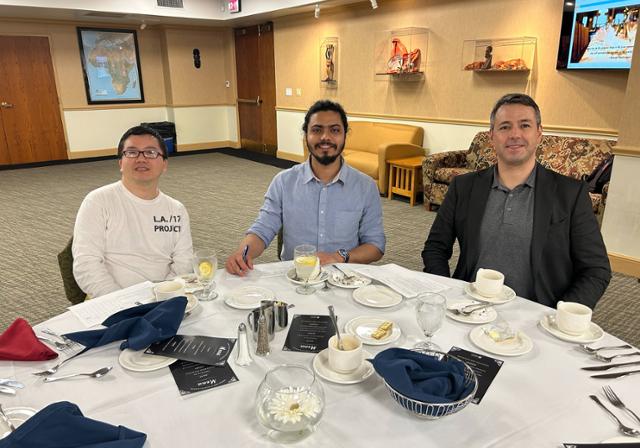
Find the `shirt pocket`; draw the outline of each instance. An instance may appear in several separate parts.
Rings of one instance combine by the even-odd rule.
[[[361,214],[359,211],[338,211],[336,215],[337,216],[335,231],[336,239],[340,242],[344,242],[359,241],[359,225]]]

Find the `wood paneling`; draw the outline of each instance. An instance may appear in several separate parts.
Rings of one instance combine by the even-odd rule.
[[[9,103],[10,107],[0,107],[0,111],[10,163],[17,164],[67,159],[66,147],[48,40],[46,37],[28,37],[0,36],[0,102]]]

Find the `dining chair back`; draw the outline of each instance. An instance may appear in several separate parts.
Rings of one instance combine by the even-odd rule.
[[[67,299],[73,304],[77,304],[83,302],[87,296],[78,285],[73,274],[73,257],[72,250],[73,236],[68,242],[64,249],[59,253],[57,257],[64,288]]]

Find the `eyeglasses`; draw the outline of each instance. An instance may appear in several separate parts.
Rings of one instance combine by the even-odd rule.
[[[137,158],[141,154],[143,154],[144,158],[149,159],[155,159],[162,155],[162,152],[157,150],[146,150],[142,151],[138,150],[128,149],[122,151],[123,157],[130,158]]]

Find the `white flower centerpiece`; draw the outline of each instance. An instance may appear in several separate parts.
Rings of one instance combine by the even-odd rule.
[[[256,398],[256,412],[260,423],[270,430],[269,435],[272,439],[281,442],[289,442],[301,439],[311,434],[322,417],[324,406],[324,393],[320,384],[316,379],[314,373],[304,366],[294,365],[281,365],[269,371],[258,388]]]

